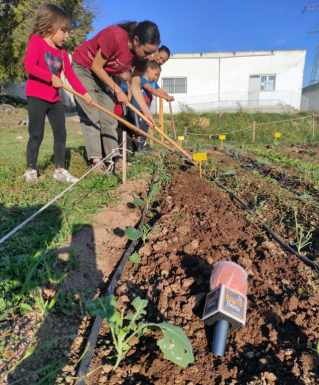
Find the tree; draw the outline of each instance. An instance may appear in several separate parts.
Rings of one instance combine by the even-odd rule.
[[[28,40],[34,18],[38,8],[43,2],[43,0],[0,0],[0,82],[7,80],[14,82],[18,82],[26,76],[23,66],[17,67],[17,63],[27,48]],[[85,40],[88,33],[94,30],[92,22],[95,17],[96,11],[94,4],[84,0],[56,0],[62,6],[69,16],[71,21],[71,27],[70,36],[66,43],[65,47],[68,52],[72,52],[77,45],[81,44]]]

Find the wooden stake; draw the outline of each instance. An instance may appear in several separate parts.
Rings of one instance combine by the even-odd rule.
[[[152,127],[150,127],[150,133],[153,138],[154,132],[154,131]],[[150,147],[153,147],[154,146],[153,141],[153,139],[150,139]]]
[[[174,136],[175,142],[177,139],[175,125],[173,113],[172,108],[171,101],[169,101],[170,112],[171,116],[172,124]]]
[[[95,107],[116,119],[131,129],[141,134],[146,136],[147,138],[151,139],[156,143],[161,145],[161,146],[174,153],[175,149],[170,147],[156,138],[145,132],[144,131],[118,116],[112,112],[101,106],[98,103],[92,102],[92,106]],[[87,101],[87,99],[82,95],[71,88],[67,86],[63,85],[63,88],[67,91],[73,94],[81,99],[85,101]],[[188,154],[187,157],[192,158]],[[130,107],[131,109],[131,104]]]
[[[159,124],[162,132],[164,132],[164,125],[163,108],[163,98],[160,98],[159,107]],[[162,143],[163,142],[164,138],[162,134],[161,139]]]
[[[122,157],[123,163],[123,172],[122,183],[125,184],[126,184],[126,167],[127,151],[127,135],[126,131],[123,130],[123,148],[122,152],[123,158]]]
[[[256,125],[256,121],[254,121],[253,124],[253,130],[252,141],[254,144],[255,140],[255,133]]]
[[[314,125],[314,111],[312,111],[312,138],[314,139],[315,138]]]

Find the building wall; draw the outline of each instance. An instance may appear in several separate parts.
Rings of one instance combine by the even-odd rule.
[[[174,107],[178,106],[178,101],[183,101],[189,104],[198,104],[202,102],[235,101],[249,101],[249,81],[250,75],[276,75],[276,86],[275,91],[260,91],[260,100],[271,100],[275,102],[291,105],[298,110],[300,105],[306,50],[294,50],[292,51],[264,51],[215,53],[191,54],[174,54],[162,67],[162,73],[158,83],[162,86],[161,78],[174,77],[187,77],[187,93],[173,94],[177,101],[172,103]]]
[[[303,88],[302,93],[303,96],[309,99],[309,110],[313,110],[319,113],[319,83]]]

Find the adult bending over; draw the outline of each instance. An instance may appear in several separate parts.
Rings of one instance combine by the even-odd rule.
[[[128,98],[122,90],[113,80],[111,76],[125,72],[134,67],[132,86],[132,92],[143,113],[155,124],[154,120],[146,104],[140,88],[141,78],[146,65],[152,54],[156,52],[160,43],[160,35],[157,25],[149,21],[144,21],[140,23],[130,22],[110,26],[102,30],[94,37],[76,48],[73,55],[73,64],[74,72],[96,102],[109,110],[114,112],[114,102],[113,97],[115,92],[118,101],[127,106]],[[107,154],[118,147],[117,132],[117,120],[95,108],[89,107],[81,99],[76,98],[77,109],[79,114],[88,158],[93,160],[93,166],[102,159],[101,136],[104,148]],[[115,150],[113,159],[116,167],[120,160],[119,150]],[[97,171],[106,172],[105,166],[101,165]]]

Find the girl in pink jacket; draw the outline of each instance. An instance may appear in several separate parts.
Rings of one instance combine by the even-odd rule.
[[[66,13],[58,4],[46,3],[41,5],[36,16],[33,30],[30,36],[27,51],[20,63],[24,61],[28,78],[26,88],[26,94],[28,101],[29,129],[29,140],[27,146],[27,169],[24,175],[26,182],[36,182],[38,178],[36,167],[39,149],[43,139],[45,120],[47,115],[53,132],[54,142],[55,170],[52,177],[59,181],[74,182],[78,180],[65,169],[65,155],[66,133],[64,108],[59,95],[59,90],[63,85],[60,77],[63,69],[67,79],[75,90],[86,97],[89,105],[93,100],[74,73],[69,60],[67,52],[62,48],[69,35],[70,21]]]

